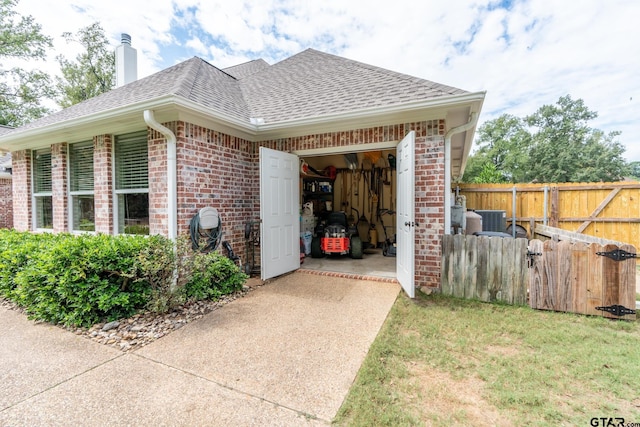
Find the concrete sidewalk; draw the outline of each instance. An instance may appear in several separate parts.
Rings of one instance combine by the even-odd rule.
[[[122,426],[311,425],[328,425],[342,403],[369,348],[399,293],[399,284],[330,277],[298,272],[282,277],[134,352],[126,353],[101,345],[53,326],[30,322],[21,314],[0,307],[0,425],[15,426],[77,425],[82,426]]]

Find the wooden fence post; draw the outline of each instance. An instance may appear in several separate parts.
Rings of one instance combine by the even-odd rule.
[[[557,186],[551,186],[551,201],[550,218],[549,222],[551,227],[558,227],[559,219],[559,211],[558,213],[559,205],[559,191]]]

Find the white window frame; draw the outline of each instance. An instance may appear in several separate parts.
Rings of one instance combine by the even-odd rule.
[[[113,194],[114,218],[114,234],[125,234],[124,229],[125,225],[123,223],[123,232],[120,232],[120,196],[128,194],[149,194],[148,173],[148,142],[147,131],[146,131],[135,132],[127,134],[117,135],[113,138],[114,142],[112,157]],[[140,138],[141,142],[143,138],[144,133],[144,141],[147,154],[147,187],[118,189],[119,182],[118,177],[118,160],[117,152],[119,139]]]
[[[52,188],[47,191],[36,191],[37,187],[36,164],[39,156],[44,155],[48,155],[50,160],[49,162],[50,186],[52,187],[52,168],[51,162],[52,156],[52,151],[49,147],[44,149],[41,149],[32,151],[31,172],[32,202],[32,218],[33,228],[38,231],[53,231],[53,207]],[[51,199],[51,228],[42,227],[38,220],[38,201],[47,198]]]
[[[92,154],[91,161],[92,172],[91,181],[93,185],[95,182],[95,173],[93,169],[94,165],[93,160],[94,158],[95,148],[92,140],[74,143],[69,145],[67,154],[68,162],[67,161],[68,169],[67,174],[68,178],[67,182],[68,186],[69,204],[68,210],[69,226],[69,230],[73,233],[95,233],[95,192],[93,186],[91,190],[72,190],[72,184],[73,163],[72,154],[72,150],[76,147],[80,146],[85,147],[91,147]],[[75,217],[74,214],[74,196],[92,196],[94,200],[94,231],[75,229],[74,226]]]

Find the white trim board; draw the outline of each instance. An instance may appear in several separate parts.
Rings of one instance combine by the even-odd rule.
[[[309,157],[314,156],[349,153],[362,152],[370,151],[391,149],[395,150],[399,142],[398,140],[393,141],[388,141],[376,143],[352,144],[354,145],[321,148],[292,151],[292,154]]]

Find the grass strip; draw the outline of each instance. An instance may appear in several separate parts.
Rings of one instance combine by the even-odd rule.
[[[395,303],[380,333],[371,347],[354,383],[335,420],[335,424],[355,426],[442,425],[534,425],[538,426],[589,425],[593,417],[624,417],[627,422],[640,422],[640,322],[619,321],[573,314],[538,311],[525,307],[490,304],[437,295],[427,296],[421,294],[413,301],[401,294]]]

